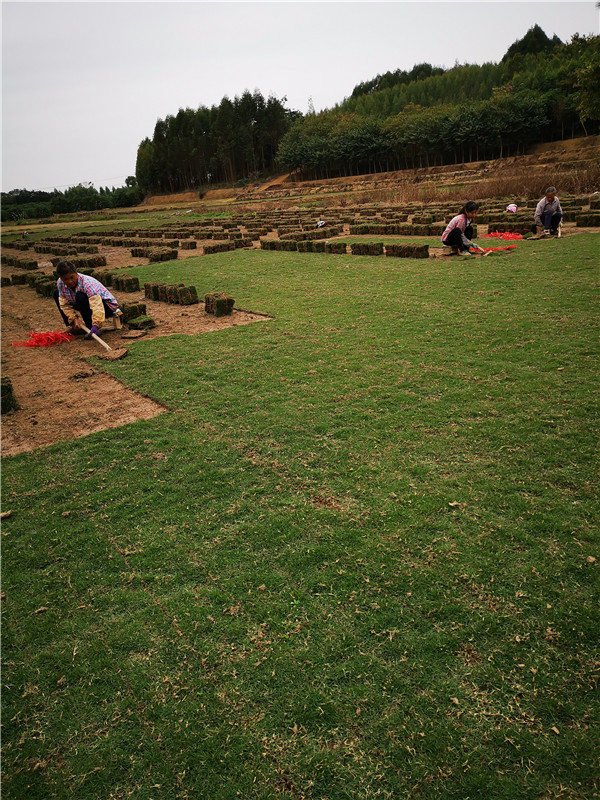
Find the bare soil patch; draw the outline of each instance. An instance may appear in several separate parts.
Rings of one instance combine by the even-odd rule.
[[[32,331],[63,330],[63,324],[53,300],[41,296],[27,286],[10,286],[2,288],[2,375],[10,378],[20,409],[3,414],[1,428],[2,454],[8,456],[124,425],[140,419],[150,419],[168,409],[151,399],[133,391],[89,362],[89,356],[102,355],[104,351],[98,343],[76,336],[71,342],[48,347],[14,347],[10,342],[27,340]],[[115,292],[119,302],[146,301],[148,315],[154,318],[157,326],[146,334],[147,339],[176,334],[196,335],[268,319],[263,315],[237,310],[231,316],[216,318],[205,313],[203,304],[185,307],[147,301],[142,293],[126,294]],[[109,330],[109,323],[101,335],[112,348],[126,347],[132,343],[122,336],[128,331]]]

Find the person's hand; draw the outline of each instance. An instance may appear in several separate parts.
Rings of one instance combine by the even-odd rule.
[[[81,327],[81,321],[78,317],[74,317],[70,322],[69,324],[75,329],[80,329]]]
[[[91,335],[97,335],[99,330],[97,325],[92,325],[89,334],[85,337],[89,339],[93,336]]]

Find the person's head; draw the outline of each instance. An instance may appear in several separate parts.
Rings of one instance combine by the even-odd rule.
[[[465,204],[461,211],[469,220],[473,219],[476,215],[479,207],[478,203],[474,201],[470,201]]]
[[[56,271],[57,275],[69,289],[73,290],[77,286],[78,280],[78,274],[74,265],[68,261],[61,261],[57,266]]]
[[[556,187],[552,186],[549,186],[545,191],[544,193],[547,201],[551,202],[555,199],[556,191]]]

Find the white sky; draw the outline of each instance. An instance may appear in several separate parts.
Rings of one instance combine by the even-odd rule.
[[[152,138],[155,123],[182,108],[217,105],[226,94],[232,99],[247,90],[287,99],[285,107],[307,113],[310,97],[316,111],[329,108],[349,96],[356,84],[392,69],[408,70],[421,61],[447,68],[456,64],[498,62],[511,44],[537,22],[549,37],[556,33],[565,42],[575,34],[598,34],[599,13],[595,1],[473,2],[39,2],[2,2],[2,190],[65,188],[88,180],[96,186],[122,186],[126,176],[134,174],[138,144],[146,137]]]

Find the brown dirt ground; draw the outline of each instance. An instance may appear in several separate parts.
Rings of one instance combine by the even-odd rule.
[[[10,286],[2,288],[2,375],[10,377],[20,409],[3,414],[1,422],[2,454],[8,456],[111,428],[118,427],[140,419],[149,419],[167,410],[149,398],[135,392],[88,361],[88,357],[100,355],[104,352],[98,343],[77,336],[70,342],[48,347],[13,347],[10,342],[27,340],[32,331],[63,330],[62,322],[52,298],[44,298],[28,286]],[[127,294],[114,292],[120,302],[145,301],[148,315],[155,320],[157,327],[146,334],[147,339],[176,334],[196,335],[268,319],[262,315],[235,309],[231,316],[216,318],[205,313],[203,303],[185,307],[146,300],[142,292]],[[101,335],[112,348],[127,347],[128,341],[121,336],[127,331],[110,330],[109,323]]]

